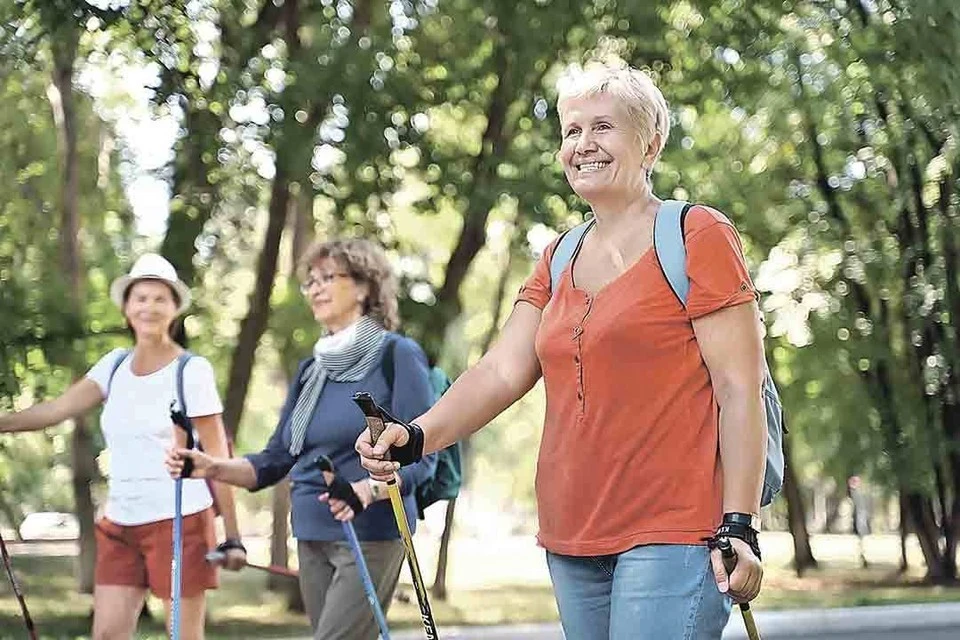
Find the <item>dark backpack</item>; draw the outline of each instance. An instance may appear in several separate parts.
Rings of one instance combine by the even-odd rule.
[[[654,227],[654,249],[665,279],[682,305],[686,307],[690,284],[686,266],[686,253],[683,228],[686,214],[692,205],[686,202],[673,200],[664,200],[655,218]],[[770,504],[782,487],[784,472],[783,435],[784,429],[782,402],[769,370],[765,363],[765,376],[763,386],[764,404],[768,437],[765,475],[761,500],[761,507]],[[551,292],[555,289],[556,283],[580,245],[586,232],[595,221],[591,219],[565,232],[558,243],[550,262]]]
[[[451,500],[457,497],[463,481],[461,447],[461,443],[457,442],[437,452],[437,467],[432,477],[418,485],[414,490],[419,519],[423,519],[425,509],[439,500]],[[435,395],[434,403],[452,384],[446,373],[439,366],[433,366],[428,375]],[[382,372],[392,392],[394,380],[394,355],[395,339],[386,343],[382,364]]]

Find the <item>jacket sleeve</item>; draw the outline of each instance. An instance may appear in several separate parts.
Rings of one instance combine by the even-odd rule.
[[[289,472],[298,459],[290,453],[285,431],[288,419],[295,405],[301,387],[300,378],[311,359],[301,362],[288,390],[287,396],[274,432],[261,452],[244,456],[252,465],[256,473],[257,483],[252,492],[274,485],[282,480]]]

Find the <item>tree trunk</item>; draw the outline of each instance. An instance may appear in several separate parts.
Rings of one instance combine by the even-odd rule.
[[[72,482],[76,513],[78,518],[80,530],[77,574],[80,593],[92,593],[94,585],[94,573],[96,557],[96,544],[94,524],[95,508],[90,488],[98,477],[93,440],[86,423],[82,416],[74,419],[72,446],[73,477]]]
[[[486,115],[487,123],[482,139],[481,149],[474,163],[474,181],[465,196],[468,203],[461,232],[445,270],[445,278],[437,297],[437,302],[421,338],[421,342],[429,355],[436,359],[441,350],[447,326],[460,314],[459,290],[475,257],[485,244],[487,220],[496,198],[491,185],[496,176],[496,166],[502,156],[506,137],[507,111],[514,91],[508,79],[509,69],[509,56],[506,43],[499,42],[495,53],[498,82],[490,101]]]
[[[212,110],[198,104],[196,89],[190,86],[195,80],[195,75],[174,69],[163,73],[160,81],[170,86],[168,94],[181,96],[184,135],[177,140],[173,165],[172,196],[168,227],[160,251],[176,268],[181,279],[188,284],[193,284],[195,277],[194,257],[197,251],[197,239],[202,236],[205,225],[216,211],[221,196],[218,186],[210,182],[210,174],[220,166],[217,157],[221,144],[218,136],[223,123],[222,118]],[[286,6],[296,2],[256,2],[261,7],[253,23],[248,22],[249,14],[243,11],[220,12],[219,67],[225,78],[217,81],[203,97],[209,102],[220,100],[228,101],[233,87],[239,86],[251,60],[275,37]]]
[[[84,294],[83,268],[79,243],[78,176],[77,125],[72,82],[79,38],[77,27],[67,19],[51,40],[54,65],[52,82],[48,94],[57,128],[62,174],[60,201],[61,206],[60,233],[60,266],[67,280],[67,298],[78,333],[83,326]],[[93,442],[82,416],[74,420],[72,439],[73,489],[76,514],[80,525],[79,552],[77,568],[78,588],[81,593],[92,593],[96,552],[96,543],[94,533],[94,505],[90,488],[98,477]],[[86,363],[80,354],[70,358],[73,379],[83,375]]]
[[[436,568],[436,572],[432,592],[438,600],[445,600],[447,596],[446,580],[449,552],[449,545],[454,524],[457,499],[448,501],[446,508],[444,529],[442,533]],[[512,240],[507,249],[507,261],[501,273],[491,309],[491,325],[485,336],[481,346],[481,354],[487,352],[499,331],[499,320],[506,297],[507,286],[513,265],[516,248]],[[469,437],[462,442],[462,469],[468,469],[470,453]]]
[[[301,184],[291,204],[285,233],[291,242],[290,263],[283,267],[286,276],[291,279],[295,277],[297,267],[309,241],[311,231],[313,192]],[[273,488],[272,509],[271,554],[271,565],[289,567],[288,549],[290,505],[290,482],[287,478]],[[287,386],[290,367],[295,361],[296,356],[291,346],[294,342],[289,335],[274,335],[281,359],[277,379]],[[268,590],[290,594],[289,589],[298,586],[289,579],[271,575],[268,580]]]
[[[850,278],[848,283],[854,308],[870,320],[876,329],[875,341],[884,348],[876,351],[871,368],[861,374],[880,415],[885,446],[892,456],[910,526],[916,533],[928,568],[927,581],[942,582],[946,577],[942,555],[939,545],[939,529],[927,500],[923,495],[905,490],[907,465],[902,452],[905,436],[897,415],[892,370],[899,365],[893,356],[894,350],[889,346],[894,342],[888,328],[892,326],[888,304],[882,297],[873,296],[865,284]],[[841,237],[852,237],[850,220],[840,205],[836,189],[830,185],[825,153],[809,107],[804,105],[805,128],[807,132],[816,171],[815,182],[827,206],[827,214],[839,227]],[[909,224],[901,220],[899,235],[910,231]],[[805,98],[805,88],[800,83],[801,95]],[[800,62],[795,60],[796,68],[802,73]],[[878,107],[882,112],[885,108],[881,102]],[[901,239],[902,246],[909,244]]]
[[[270,564],[274,566],[289,567],[289,556],[287,543],[289,535],[288,519],[290,512],[290,482],[288,478],[280,482],[273,488],[272,497],[272,520],[270,554]],[[289,578],[270,574],[267,583],[267,588],[272,591],[282,591],[289,587]]]
[[[824,533],[834,533],[834,528],[839,517],[840,509],[842,500],[840,496],[837,492],[833,492],[827,495],[827,510],[824,525]]]
[[[453,498],[447,502],[445,514],[445,521],[444,528],[442,533],[438,555],[436,572],[434,582],[431,589],[432,593],[438,600],[445,601],[447,598],[447,589],[446,582],[449,553],[449,546],[452,535],[457,498]]]
[[[789,529],[792,535],[794,548],[794,566],[798,577],[802,577],[807,569],[815,568],[819,565],[812,553],[807,525],[805,508],[797,477],[792,464],[791,438],[788,434],[783,441],[785,459],[784,482],[783,490],[787,505]]]
[[[906,499],[906,505],[911,528],[917,536],[927,567],[926,581],[936,584],[940,584],[950,580],[944,570],[945,564],[943,554],[939,544],[940,534],[929,499],[917,493],[908,493]]]
[[[219,146],[217,136],[221,126],[219,119],[210,111],[187,104],[184,110],[183,128],[189,133],[180,138],[177,144],[173,175],[172,194],[168,225],[160,251],[175,267],[180,278],[189,285],[193,284],[195,277],[194,257],[198,238],[216,208],[218,197],[216,187],[208,180]]]
[[[22,540],[19,530],[19,525],[23,522],[24,515],[21,507],[19,501],[11,502],[5,499],[5,495],[0,492],[0,512],[11,528],[14,534],[14,539],[18,542]]]
[[[313,237],[313,188],[305,187],[301,184],[300,190],[295,199],[295,203],[292,208],[290,225],[292,233],[291,244],[291,266],[288,275],[295,278],[300,261]]]
[[[900,548],[901,558],[899,570],[901,574],[907,572],[909,568],[909,564],[907,554],[907,537],[909,533],[909,517],[907,508],[905,495],[901,492],[898,496],[898,500],[900,519],[900,524],[899,528],[900,536]]]
[[[269,302],[277,270],[280,242],[288,212],[289,196],[289,181],[285,160],[278,151],[276,162],[276,174],[272,185],[268,224],[262,249],[258,262],[255,288],[251,295],[247,314],[241,323],[237,344],[232,359],[224,411],[224,422],[229,434],[235,441],[249,384],[256,350],[267,325],[270,312]]]

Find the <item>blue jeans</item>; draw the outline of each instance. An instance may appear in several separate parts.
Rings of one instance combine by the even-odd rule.
[[[578,557],[547,553],[547,560],[566,640],[719,640],[730,613],[732,601],[718,591],[710,565],[708,548],[696,545],[641,545],[619,554],[604,556]]]

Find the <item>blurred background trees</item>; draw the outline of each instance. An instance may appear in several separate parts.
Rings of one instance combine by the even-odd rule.
[[[225,399],[227,423],[239,451],[257,449],[271,432],[289,375],[318,335],[297,291],[296,260],[310,240],[338,235],[368,235],[385,244],[401,279],[403,328],[454,376],[478,358],[511,307],[510,300],[546,243],[586,212],[565,184],[554,154],[558,145],[555,83],[566,64],[613,54],[652,73],[670,102],[674,128],[654,181],[658,194],[709,203],[728,213],[743,234],[767,319],[769,356],[785,398],[792,475],[767,520],[794,533],[799,571],[813,564],[807,529],[831,528],[849,476],[865,477],[881,503],[898,505],[882,526],[901,526],[918,536],[931,581],[955,581],[960,502],[960,357],[955,319],[960,315],[957,212],[960,15],[950,2],[873,0],[679,0],[650,3],[550,0],[18,0],[0,12],[0,241],[0,411],[58,393],[108,348],[127,340],[105,288],[143,249],[161,250],[197,292],[187,325],[194,349],[215,363]],[[82,524],[81,589],[90,588],[90,526],[102,491],[100,438],[91,418],[44,434],[0,438],[0,521],[13,527],[30,510],[75,508]],[[532,481],[543,403],[539,387],[470,441],[467,473],[470,494],[523,505],[517,521],[532,526]],[[273,562],[286,563],[286,500],[281,486],[273,497],[244,496],[247,510],[274,512]]]

